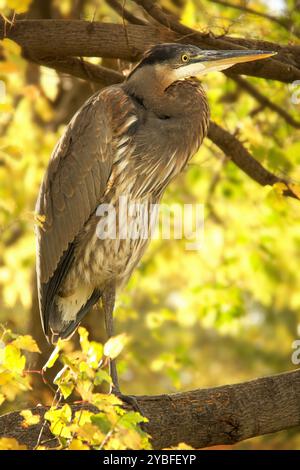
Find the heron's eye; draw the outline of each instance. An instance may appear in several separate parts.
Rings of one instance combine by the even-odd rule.
[[[182,62],[187,63],[189,60],[189,58],[187,54],[183,54],[181,57]]]

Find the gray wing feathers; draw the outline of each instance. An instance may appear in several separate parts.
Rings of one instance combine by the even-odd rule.
[[[47,283],[55,271],[61,257],[96,207],[105,190],[112,166],[112,140],[111,119],[105,101],[104,92],[92,97],[73,118],[56,147],[52,156],[41,187],[36,207],[36,213],[46,217],[42,227],[37,227],[37,266],[39,283]]]

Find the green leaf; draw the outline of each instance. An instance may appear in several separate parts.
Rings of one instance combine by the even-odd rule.
[[[106,434],[111,430],[112,424],[104,413],[98,413],[98,414],[91,416],[91,422],[95,425],[105,434]]]
[[[38,424],[40,421],[40,417],[39,415],[35,415],[29,410],[22,410],[19,414],[23,417],[23,421],[21,425],[26,428],[30,426]]]
[[[118,423],[120,425],[128,429],[136,429],[137,425],[143,422],[148,422],[147,418],[142,416],[139,412],[129,411],[123,415]]]
[[[96,373],[94,381],[95,386],[96,385],[100,385],[104,382],[106,382],[110,384],[112,383],[112,380],[109,374],[104,370],[100,370]]]

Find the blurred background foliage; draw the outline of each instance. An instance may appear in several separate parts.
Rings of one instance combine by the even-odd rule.
[[[299,201],[283,198],[274,189],[259,187],[221,154],[208,139],[187,169],[167,190],[163,202],[167,204],[203,203],[205,215],[204,242],[199,251],[186,251],[186,240],[153,240],[129,284],[119,296],[115,315],[117,332],[127,332],[131,339],[119,362],[123,393],[146,394],[165,393],[237,382],[294,368],[291,359],[293,341],[300,337],[300,250]],[[95,85],[27,62],[21,58],[19,47],[7,38],[1,44],[0,78],[3,92],[0,98],[0,323],[18,333],[34,335],[43,354],[38,363],[33,355],[30,359],[31,369],[38,368],[47,360],[50,350],[43,337],[38,316],[34,273],[35,253],[34,226],[34,207],[40,183],[52,150],[67,122],[88,96],[97,89]],[[299,131],[289,125],[276,113],[260,105],[234,82],[219,72],[205,78],[213,119],[240,138],[259,161],[276,174],[288,176],[294,182],[300,182],[300,150]],[[187,25],[220,34],[227,34],[261,38],[281,43],[299,43],[299,39],[284,27],[267,19],[210,1],[190,0],[166,0],[161,3],[174,12]],[[50,12],[53,18],[78,18],[110,22],[122,21],[105,2],[93,0],[81,1],[62,0],[58,1],[0,0],[0,11],[7,18],[12,18],[12,9],[28,18],[41,18]],[[271,100],[299,119],[299,104],[295,98],[297,87],[277,82],[246,77],[250,83]],[[299,5],[294,1],[251,1],[231,0],[237,5],[246,5],[261,12],[279,16],[287,10],[295,25],[300,28]],[[247,441],[234,448],[300,448],[300,438],[294,430]],[[26,393],[10,404],[10,410],[51,400],[50,394],[38,375],[32,392]],[[85,324],[92,339],[105,341],[100,309],[91,313]],[[111,60],[103,60],[104,65],[123,70],[130,65]],[[141,15],[136,5],[128,1],[126,7]]]

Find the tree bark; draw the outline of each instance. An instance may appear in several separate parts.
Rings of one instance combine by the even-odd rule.
[[[289,83],[300,79],[300,46],[287,46],[264,41],[239,38],[223,37],[218,39],[209,34],[194,32],[195,38],[191,33],[188,38],[165,27],[155,27],[151,25],[146,26],[129,24],[125,26],[118,24],[103,23],[78,20],[26,20],[16,21],[12,27],[0,19],[0,39],[6,37],[15,41],[22,47],[25,54],[33,59],[67,57],[71,56],[80,57],[96,57],[117,58],[136,62],[148,48],[156,43],[182,41],[194,44],[205,49],[215,48],[219,49],[230,48],[228,49],[248,48],[269,50],[278,52],[277,58],[241,64],[233,67],[230,72],[234,73],[250,75]]]
[[[283,430],[300,425],[300,369],[294,371],[257,379],[243,383],[168,395],[148,396],[135,396],[142,413],[150,420],[145,426],[145,430],[152,436],[153,447],[157,449],[175,446],[182,441],[196,448],[200,448],[223,444],[232,444],[253,437]],[[30,448],[34,448],[37,442],[42,423],[24,429],[21,425],[22,419],[18,412],[13,412],[0,417],[0,437],[13,437]],[[47,408],[40,406],[31,411],[43,417]],[[42,440],[51,439],[51,434],[46,425],[43,433]],[[73,411],[77,411],[81,407],[93,409],[89,404],[81,405],[72,405]],[[55,446],[55,440],[50,440],[48,446]]]

